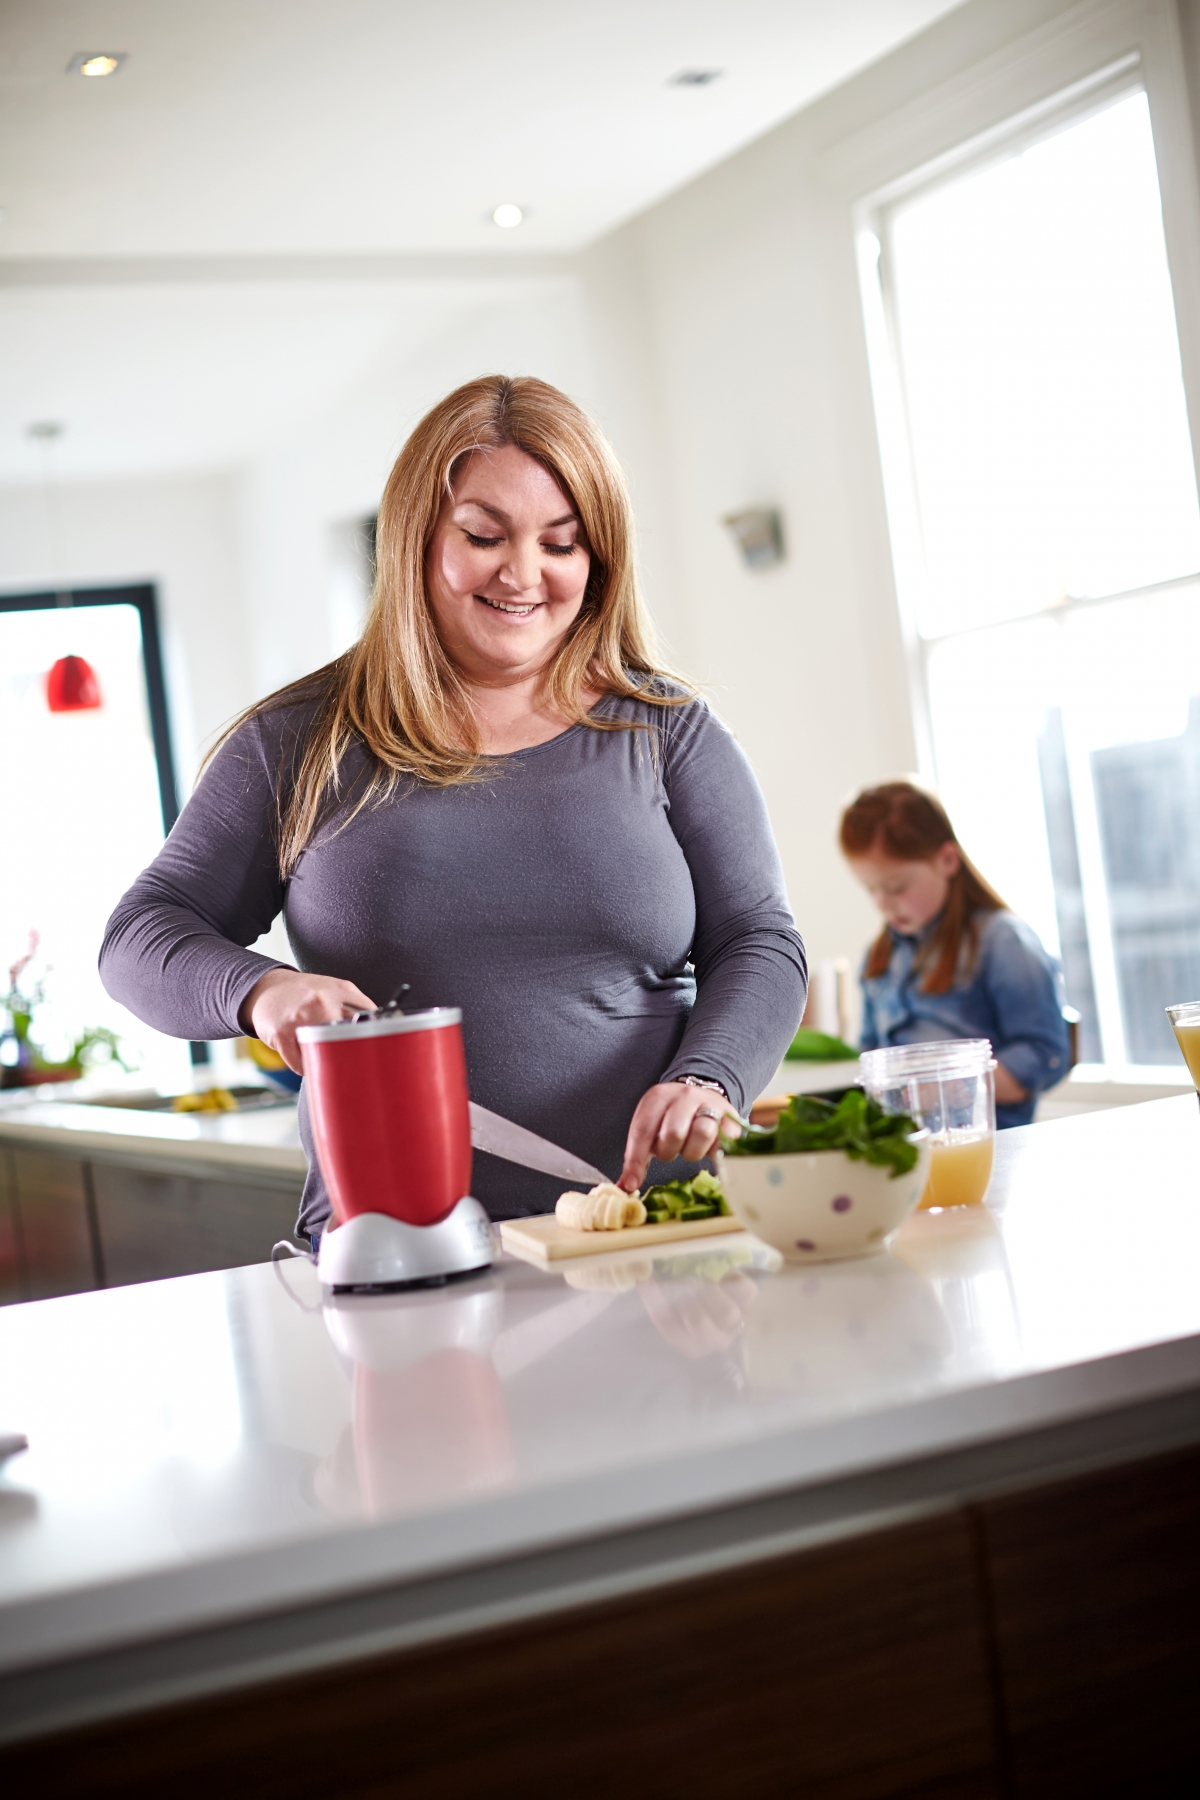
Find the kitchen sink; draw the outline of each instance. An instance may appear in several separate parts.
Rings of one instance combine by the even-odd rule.
[[[92,1106],[159,1113],[172,1113],[176,1096],[162,1095],[153,1091],[144,1090],[139,1092],[118,1093],[86,1099],[80,1103]],[[243,1113],[296,1105],[297,1098],[295,1094],[282,1089],[253,1085],[226,1088],[237,1102],[237,1110]],[[220,1113],[193,1113],[185,1116],[220,1117]]]

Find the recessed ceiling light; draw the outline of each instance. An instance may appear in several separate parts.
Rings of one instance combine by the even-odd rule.
[[[686,87],[701,87],[706,86],[720,79],[725,72],[720,69],[683,69],[668,79],[667,85]]]
[[[66,73],[71,74],[80,74],[88,78],[98,78],[113,75],[127,59],[127,53],[103,52],[86,52],[75,55],[69,64]]]
[[[516,204],[510,202],[498,205],[493,211],[492,218],[495,225],[503,229],[511,229],[520,225],[525,217],[522,208]]]

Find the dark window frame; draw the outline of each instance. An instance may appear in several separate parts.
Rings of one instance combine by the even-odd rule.
[[[133,606],[139,614],[146,695],[158,781],[164,834],[168,835],[179,815],[179,801],[162,659],[156,587],[147,583],[130,586],[94,588],[25,594],[0,594],[0,612],[53,610],[124,604]]]

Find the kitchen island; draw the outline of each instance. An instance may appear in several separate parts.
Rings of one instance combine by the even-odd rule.
[[[0,1427],[30,1436],[0,1483],[0,1768],[45,1793],[157,1794],[182,1781],[235,1794],[598,1794],[1160,1794],[1184,1792],[1200,1767],[1193,1689],[1200,1669],[1200,1113],[1193,1095],[1003,1133],[989,1207],[916,1216],[882,1257],[784,1270],[749,1236],[596,1257],[562,1274],[506,1260],[486,1278],[419,1293],[325,1303],[307,1262],[286,1262],[11,1307],[0,1313]]]

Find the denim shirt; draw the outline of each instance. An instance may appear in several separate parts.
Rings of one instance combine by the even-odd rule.
[[[863,1003],[862,1049],[956,1038],[989,1038],[996,1057],[1029,1095],[1023,1102],[996,1106],[999,1129],[1032,1122],[1037,1093],[1063,1079],[1070,1062],[1069,1030],[1062,1012],[1062,980],[1057,962],[1047,953],[1032,928],[1009,911],[997,911],[981,919],[977,954],[969,971],[961,968],[954,985],[945,993],[929,994],[919,988],[924,971],[914,971],[915,957],[938,921],[933,921],[916,937],[890,931],[894,948],[887,968],[880,977],[862,977]]]

